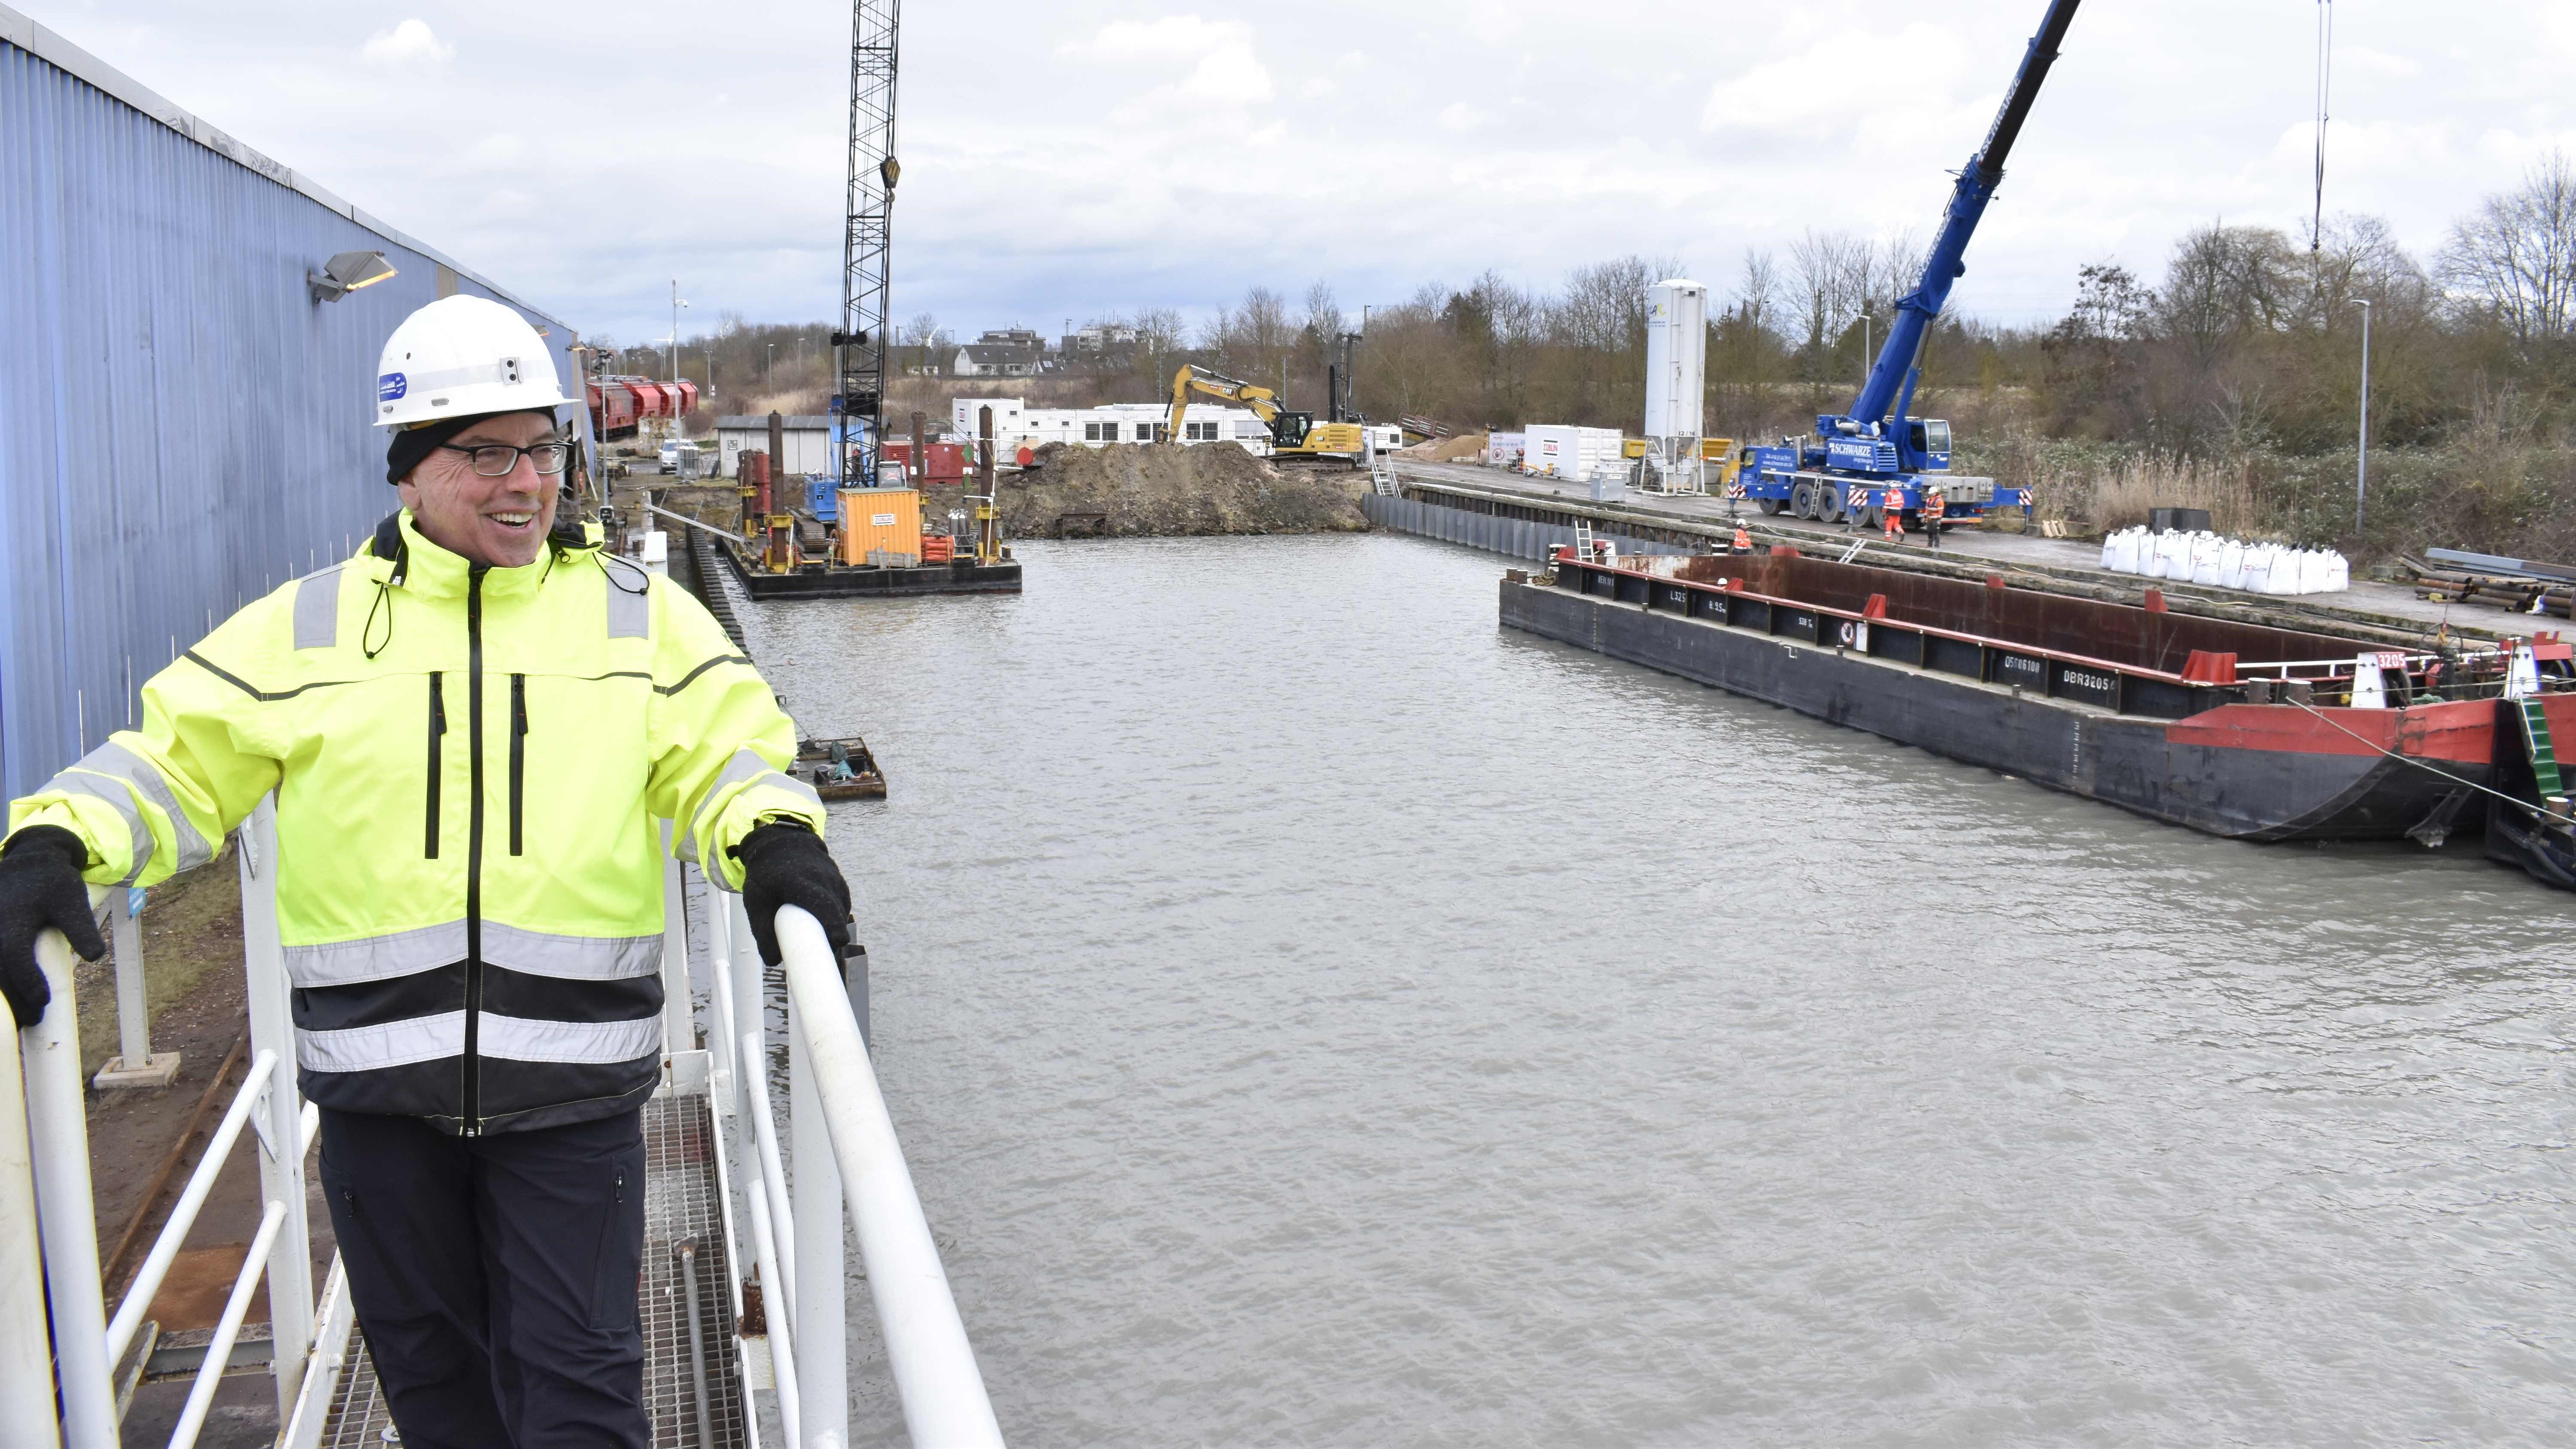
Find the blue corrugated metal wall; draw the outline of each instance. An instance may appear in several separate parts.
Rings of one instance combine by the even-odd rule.
[[[400,318],[438,295],[438,262],[214,151],[21,48],[0,40],[0,652],[0,790],[18,796],[134,717],[137,686],[238,605],[345,553],[396,500],[383,481],[383,437],[368,426],[379,347]],[[400,275],[326,305],[310,301],[304,275],[344,250],[382,250]],[[559,322],[527,312],[559,344],[572,336]],[[457,290],[493,295],[464,277]]]

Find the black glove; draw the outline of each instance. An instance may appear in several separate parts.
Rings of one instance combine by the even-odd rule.
[[[743,900],[763,963],[776,966],[782,960],[775,929],[775,912],[783,905],[802,907],[817,920],[839,957],[846,961],[853,938],[850,889],[821,838],[800,821],[779,820],[758,825],[729,852],[743,866]]]
[[[0,988],[20,1029],[36,1024],[50,1002],[51,988],[35,956],[36,937],[47,926],[59,928],[82,959],[95,961],[106,954],[81,875],[89,851],[75,834],[58,826],[39,825],[20,830],[0,848]]]

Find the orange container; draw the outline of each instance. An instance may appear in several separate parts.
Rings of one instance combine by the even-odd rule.
[[[915,556],[922,542],[920,492],[909,489],[851,489],[838,491],[839,528],[837,538],[839,562],[849,566],[864,565],[872,549]]]
[[[951,538],[945,535],[925,534],[920,537],[920,554],[924,563],[942,563],[954,561],[954,544]]]

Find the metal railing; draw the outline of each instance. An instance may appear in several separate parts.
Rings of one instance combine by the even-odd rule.
[[[770,1385],[788,1442],[800,1449],[838,1449],[849,1441],[843,1221],[856,1231],[907,1426],[916,1445],[1001,1445],[1001,1434],[866,1052],[864,968],[846,978],[818,924],[792,907],[778,919],[788,999],[789,1152],[782,1154],[771,1110],[760,974],[740,896],[712,891],[674,861],[666,874],[666,1090],[707,1092],[715,1112],[720,1184],[743,1188],[769,1337],[747,1334],[736,1347],[746,1386]],[[309,1449],[318,1442],[340,1377],[355,1355],[353,1306],[337,1259],[316,1302],[303,1165],[317,1134],[318,1110],[296,1092],[292,1022],[275,906],[274,800],[265,800],[237,834],[252,1065],[110,1320],[95,1233],[71,950],[59,931],[41,934],[37,955],[55,994],[43,1019],[21,1033],[15,1069],[0,1066],[0,1449],[114,1449],[132,1389],[154,1349],[149,1310],[246,1126],[258,1137],[262,1217],[210,1339],[196,1355],[196,1374],[170,1445],[194,1445],[221,1379],[231,1372],[250,1302],[265,1278],[270,1306],[269,1355],[282,1449]],[[713,1029],[707,1051],[694,1050],[686,903],[691,885],[700,887],[710,930],[701,944]],[[58,1420],[23,1409],[56,1400]],[[728,1284],[740,1324],[744,1284]]]
[[[719,895],[708,956],[715,1078],[726,1085],[738,1125],[730,1140],[733,1181],[742,1185],[768,1311],[778,1407],[791,1444],[821,1449],[849,1441],[843,1218],[858,1240],[891,1371],[912,1440],[918,1445],[999,1446],[1004,1440],[873,1071],[864,1030],[865,970],[847,975],[818,923],[798,907],[781,908],[776,926],[788,999],[789,1153],[781,1153],[769,1090],[762,979],[740,896]]]

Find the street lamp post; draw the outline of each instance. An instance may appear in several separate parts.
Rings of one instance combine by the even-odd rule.
[[[672,393],[673,403],[672,428],[674,437],[680,436],[680,421],[677,408],[677,401],[680,394],[678,385],[681,380],[677,352],[679,337],[678,311],[691,305],[678,297],[676,279],[672,280],[672,327],[669,344],[669,367],[673,386]]]
[[[2369,431],[2369,356],[2372,303],[2366,299],[2355,299],[2362,310],[2362,320],[2357,472],[2356,477],[2356,539],[2362,530],[2366,504],[2367,458]]]

